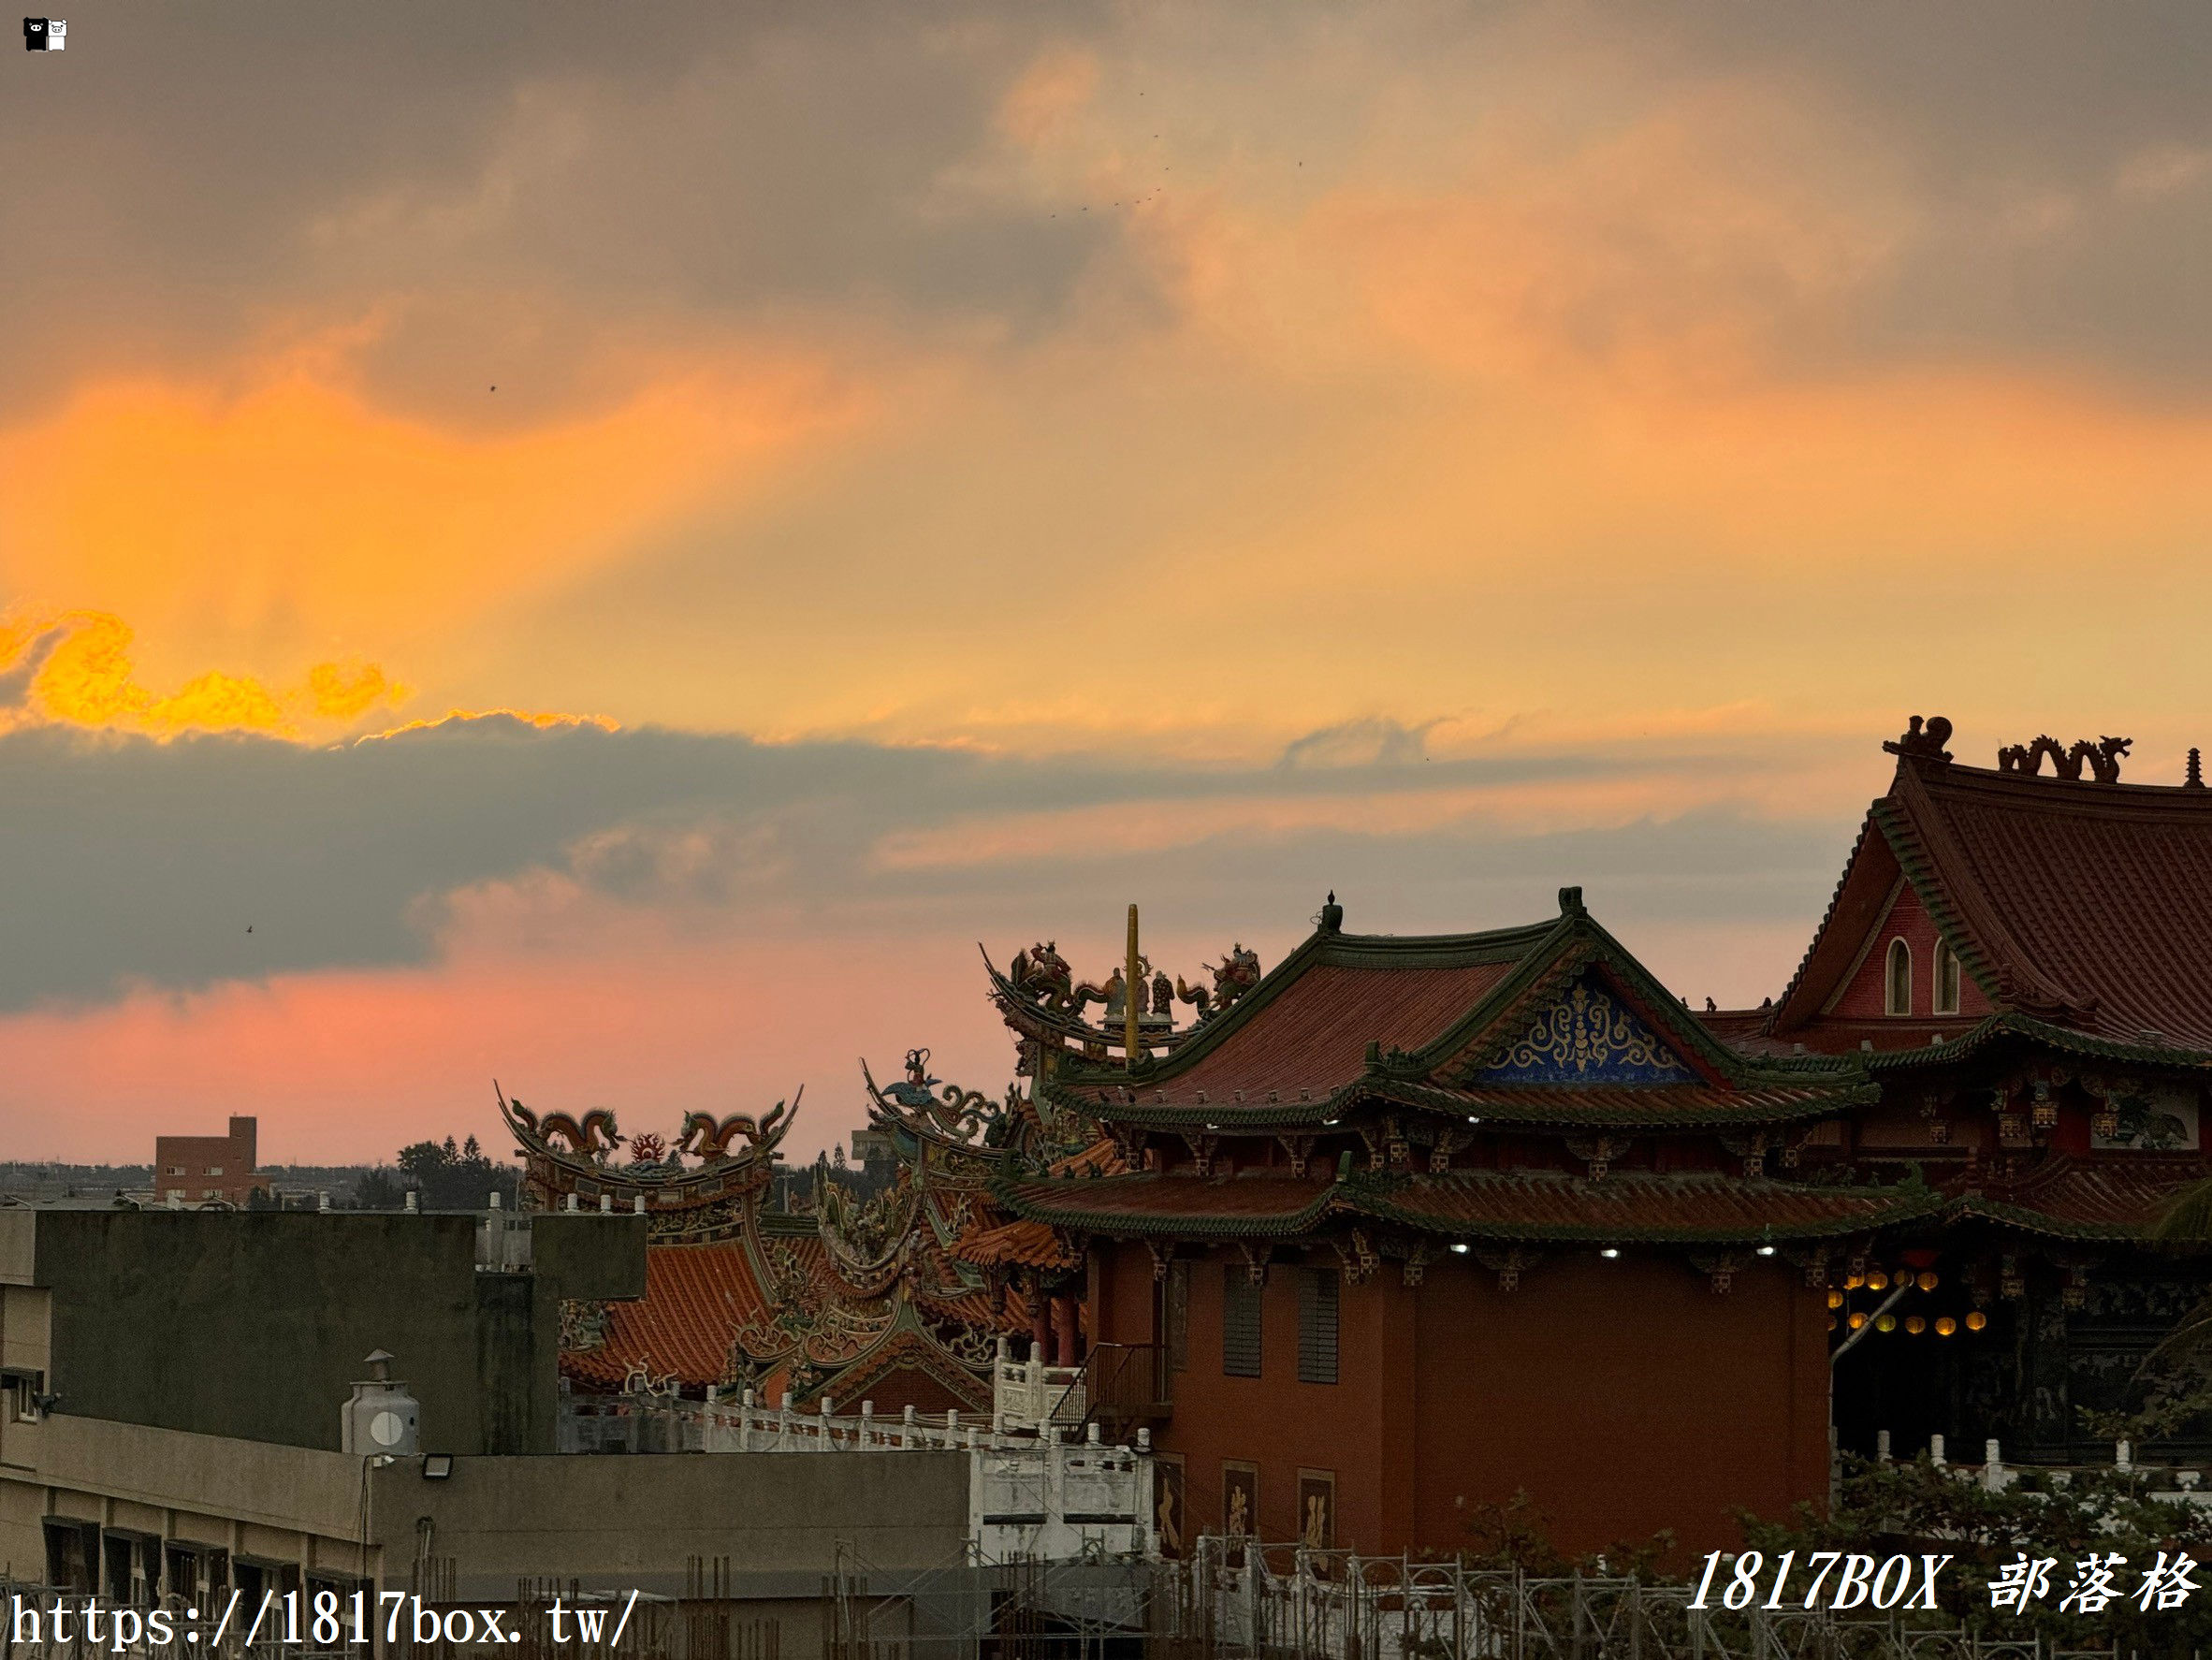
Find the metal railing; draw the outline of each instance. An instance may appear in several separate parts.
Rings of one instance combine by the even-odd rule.
[[[1157,1344],[1101,1344],[1094,1347],[1084,1362],[1080,1378],[1084,1405],[1078,1426],[1099,1425],[1108,1439],[1123,1439],[1140,1427],[1154,1429],[1166,1421],[1171,1412],[1167,1348]]]

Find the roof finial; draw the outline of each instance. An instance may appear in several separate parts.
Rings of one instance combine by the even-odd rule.
[[[1318,918],[1318,925],[1321,932],[1335,933],[1341,930],[1344,911],[1332,888],[1328,893],[1326,901]]]
[[[2187,773],[2184,788],[2205,789],[2202,772],[2201,750],[2192,746],[2188,752]]]
[[[1582,889],[1579,886],[1563,886],[1558,892],[1559,910],[1563,915],[1579,914],[1585,910]]]
[[[1124,1008],[1124,1053],[1127,1065],[1135,1066],[1139,1052],[1141,1012],[1143,997],[1139,943],[1139,908],[1133,901],[1128,909],[1126,977],[1123,995]]]
[[[1898,739],[1885,742],[1882,747],[1887,752],[1900,756],[1946,763],[1953,758],[1945,748],[1954,728],[1946,717],[1938,716],[1927,719],[1924,731],[1923,717],[1913,715],[1907,729]]]

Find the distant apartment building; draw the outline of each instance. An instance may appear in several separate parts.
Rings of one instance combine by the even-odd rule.
[[[230,1116],[226,1136],[160,1136],[156,1139],[153,1185],[158,1200],[165,1204],[175,1199],[190,1205],[217,1200],[243,1206],[254,1188],[267,1188],[269,1183],[255,1174],[257,1120],[253,1116]]]

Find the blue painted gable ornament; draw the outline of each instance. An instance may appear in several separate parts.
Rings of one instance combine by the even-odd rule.
[[[1563,1084],[1677,1084],[1696,1082],[1696,1076],[1646,1024],[1592,977],[1577,982],[1556,1001],[1539,1012],[1527,1031],[1506,1048],[1497,1061],[1476,1074],[1474,1082]]]

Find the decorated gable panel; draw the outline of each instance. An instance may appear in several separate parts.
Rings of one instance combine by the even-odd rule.
[[[1630,1083],[1668,1084],[1696,1082],[1696,1076],[1664,1040],[1596,979],[1584,978],[1537,1013],[1526,1030],[1504,1050],[1494,1063],[1476,1073],[1473,1082],[1506,1083],[1610,1084]]]

